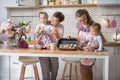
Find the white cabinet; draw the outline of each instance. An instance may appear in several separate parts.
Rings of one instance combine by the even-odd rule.
[[[22,64],[19,60],[19,56],[11,56],[10,59],[10,80],[19,80],[20,78],[20,76]],[[27,65],[26,67],[25,74],[25,78],[29,80],[30,79],[31,80],[31,77],[34,78],[34,74],[33,67],[32,65]],[[39,73],[42,71],[38,68],[40,68],[40,63],[37,64],[37,65]],[[42,74],[39,74],[40,78],[42,78],[41,75]]]
[[[120,4],[120,0],[118,0],[118,4]]]
[[[118,1],[120,2],[119,0],[101,0],[97,0],[98,4],[118,4]]]
[[[20,6],[38,6],[39,2],[39,0],[9,0],[11,1],[7,0],[6,3],[7,1],[7,7],[11,7]]]
[[[18,56],[10,56],[10,79],[13,80],[19,80],[20,75],[21,65],[19,61],[18,60]]]
[[[39,0],[17,0],[19,1],[19,5],[22,6],[37,6],[39,4]]]
[[[120,65],[120,47],[106,47],[104,48],[108,51],[109,55],[109,80],[120,80],[120,69],[119,71]]]
[[[7,2],[6,7],[13,6],[19,6],[19,0],[6,0],[6,4]]]
[[[115,75],[116,79],[114,80],[120,80],[120,47],[116,47],[114,50],[114,51],[116,54],[115,53],[116,57],[116,73],[115,71],[116,77]]]
[[[9,73],[9,67],[10,69],[9,64],[9,57],[7,56],[0,56],[0,80],[9,80],[9,76],[10,78]]]

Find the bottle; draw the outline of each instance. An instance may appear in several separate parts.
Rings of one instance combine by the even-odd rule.
[[[51,5],[55,5],[55,0],[48,0],[50,6]]]
[[[40,4],[41,2],[41,5],[48,5],[48,0],[41,0]]]

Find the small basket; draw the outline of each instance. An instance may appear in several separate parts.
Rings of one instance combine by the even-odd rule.
[[[69,39],[65,38],[61,38],[58,40],[57,47],[59,50],[63,50],[70,51],[68,50],[74,51],[78,49],[78,40],[74,38]]]

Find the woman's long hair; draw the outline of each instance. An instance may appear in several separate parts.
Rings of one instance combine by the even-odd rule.
[[[84,15],[87,17],[88,24],[92,25],[93,22],[94,24],[94,22],[90,16],[87,10],[85,9],[79,9],[78,11],[77,9],[75,16],[77,17],[75,18],[80,17]]]

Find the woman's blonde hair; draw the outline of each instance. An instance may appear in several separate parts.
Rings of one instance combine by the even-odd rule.
[[[93,23],[90,28],[94,29],[99,32],[101,29],[101,25],[98,23]]]

